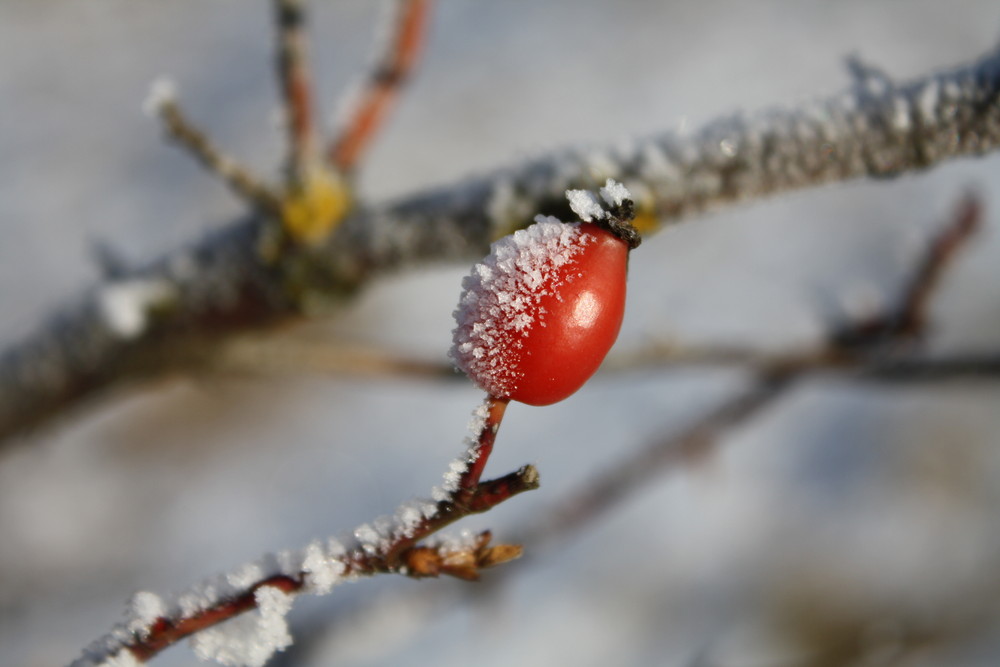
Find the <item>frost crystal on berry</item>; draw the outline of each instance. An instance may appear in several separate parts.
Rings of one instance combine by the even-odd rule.
[[[494,243],[489,254],[463,281],[463,291],[455,317],[458,326],[453,331],[455,341],[449,355],[459,368],[491,395],[507,396],[518,386],[519,374],[516,369],[523,338],[529,336],[534,325],[545,327],[545,311],[537,306],[542,297],[557,291],[562,282],[560,268],[575,261],[575,256],[581,253],[591,237],[583,232],[580,223],[564,223],[554,218],[539,215],[534,224]]]

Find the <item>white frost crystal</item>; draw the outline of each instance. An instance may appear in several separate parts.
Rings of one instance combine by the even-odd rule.
[[[285,617],[292,607],[293,596],[271,586],[262,586],[255,593],[257,610],[195,634],[191,639],[191,644],[197,656],[204,660],[211,660],[230,667],[262,667],[275,652],[283,650],[292,644]]]
[[[160,77],[154,80],[144,101],[142,107],[144,113],[149,116],[157,116],[165,105],[176,101],[177,92],[176,84],[168,78],[164,77]]]
[[[582,221],[587,222],[602,219],[607,215],[596,196],[590,190],[567,190],[566,196],[572,210]]]
[[[623,204],[625,200],[631,199],[632,197],[628,189],[622,184],[611,179],[607,179],[605,186],[600,191],[601,196],[609,206],[619,207]]]
[[[103,320],[110,331],[122,339],[130,340],[140,336],[146,329],[152,309],[159,305],[167,303],[174,297],[175,288],[167,282],[160,280],[136,280],[113,282],[101,288],[96,297],[97,306]]]
[[[140,591],[133,595],[128,607],[128,615],[127,626],[129,631],[134,633],[140,637],[148,636],[150,628],[157,619],[166,615],[166,609],[163,599],[154,593],[146,591]]]

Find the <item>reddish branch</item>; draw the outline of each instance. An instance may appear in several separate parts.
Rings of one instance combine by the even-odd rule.
[[[367,549],[358,545],[337,559],[342,565],[342,576],[365,576],[394,573],[420,578],[446,575],[468,580],[476,580],[481,569],[498,565],[520,556],[521,547],[510,544],[490,545],[490,532],[481,533],[470,547],[459,549],[442,546],[423,546],[418,544],[446,526],[468,515],[485,512],[516,495],[537,488],[539,483],[537,470],[530,465],[496,479],[481,481],[482,474],[491,452],[507,401],[488,397],[482,426],[463,457],[465,468],[445,497],[437,502],[435,511],[405,531],[396,531],[391,539],[376,549]],[[129,651],[139,662],[145,662],[166,648],[187,637],[251,610],[257,606],[257,591],[264,586],[274,587],[287,594],[299,592],[308,584],[308,572],[273,574],[248,585],[242,590],[208,607],[180,618],[160,617],[117,649]]]
[[[256,591],[265,586],[270,586],[278,589],[285,593],[292,593],[301,589],[304,583],[303,577],[293,577],[285,575],[274,575],[258,582],[246,591],[214,606],[180,619],[158,618],[149,628],[146,636],[123,648],[129,651],[139,662],[145,662],[166,648],[197,632],[239,615],[256,607]]]
[[[356,167],[362,155],[382,125],[386,116],[412,72],[422,48],[430,4],[430,0],[396,0],[397,6],[386,47],[363,87],[355,103],[348,113],[346,123],[328,150],[328,161],[342,171],[347,173]]]
[[[982,211],[979,199],[969,193],[960,201],[949,221],[931,241],[902,292],[894,307],[864,322],[849,325],[834,335],[836,346],[847,353],[855,349],[871,348],[881,342],[898,343],[917,341],[925,335],[927,327],[927,310],[930,299],[942,276],[957,255],[981,225]]]
[[[274,0],[275,19],[277,28],[277,68],[287,124],[288,149],[287,172],[292,183],[302,183],[310,164],[316,159],[316,143],[313,113],[312,85],[308,59],[303,0]]]
[[[853,324],[835,334],[836,344],[844,352],[871,347],[879,342],[900,343],[919,340],[926,332],[928,303],[942,276],[960,250],[980,227],[982,219],[981,205],[978,199],[970,194],[963,198],[952,215],[951,220],[932,240],[903,291],[894,308],[872,318],[865,322]]]
[[[928,304],[943,275],[957,255],[982,225],[982,207],[978,197],[970,193],[961,200],[952,215],[951,223],[943,229],[929,245],[921,262],[905,292],[897,318],[888,328],[900,337],[919,339],[926,333]]]

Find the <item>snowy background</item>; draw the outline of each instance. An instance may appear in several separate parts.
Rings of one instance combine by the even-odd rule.
[[[295,646],[286,665],[802,665],[794,647],[865,643],[870,664],[995,665],[1000,659],[1000,519],[997,384],[969,382],[887,388],[830,377],[811,381],[729,437],[708,459],[661,476],[570,539],[547,544],[476,585],[385,577],[338,588],[330,598],[300,598],[290,617]],[[168,593],[263,554],[346,530],[431,489],[460,444],[479,393],[467,383],[325,377],[314,373],[261,379],[200,378],[125,396],[0,452],[0,664],[30,667],[65,664],[119,619],[124,603],[136,589]],[[847,87],[844,57],[855,52],[900,79],[971,60],[992,47],[1000,29],[1000,6],[988,0],[528,1],[440,0],[420,74],[364,167],[362,193],[378,201],[567,145],[598,145],[675,127],[694,127],[723,113],[798,102]],[[151,81],[164,73],[177,80],[184,107],[229,151],[273,175],[282,154],[272,67],[269,2],[245,1],[3,0],[0,20],[0,343],[18,339],[46,313],[98,278],[90,249],[98,240],[139,263],[239,215],[239,203],[180,152],[166,145],[139,107]],[[936,349],[996,349],[1000,331],[996,197],[1000,158],[953,163],[926,175],[825,188],[713,214],[650,238],[632,258],[631,299],[619,351],[653,340],[750,342],[771,348],[808,343],[860,302],[890,298],[925,239],[969,186],[983,194],[989,225],[944,283],[933,308]],[[462,526],[510,536],[606,465],[673,431],[747,381],[739,370],[649,370],[601,375],[574,397],[548,409],[511,406],[489,471],[499,475],[529,461],[539,466],[544,486]],[[464,265],[404,274],[375,284],[322,333],[352,341],[376,341],[408,354],[444,359]],[[375,2],[314,2],[315,63],[327,108],[369,58]],[[157,658],[165,666],[197,664],[185,646]]]

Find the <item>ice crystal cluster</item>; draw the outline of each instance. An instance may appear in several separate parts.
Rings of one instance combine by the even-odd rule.
[[[507,396],[516,388],[518,382],[517,361],[524,340],[534,326],[545,326],[545,310],[538,305],[543,296],[558,293],[567,265],[573,263],[592,237],[584,233],[580,223],[564,223],[552,217],[538,216],[534,224],[494,243],[488,256],[474,267],[462,283],[463,291],[455,317],[457,323],[450,355],[455,364],[483,389],[493,396]]]
[[[594,239],[580,222],[567,223],[550,216],[538,215],[534,224],[492,243],[489,255],[474,267],[462,284],[463,292],[454,315],[457,325],[453,332],[454,340],[450,355],[455,364],[485,391],[494,396],[509,396],[516,388],[519,381],[518,362],[524,343],[535,326],[546,327],[543,298],[553,295],[558,299],[562,285],[578,275],[571,266]],[[607,218],[610,214],[601,202],[615,209],[632,196],[624,185],[609,179],[598,197],[588,190],[567,190],[566,196],[572,209],[581,221],[590,222]]]

